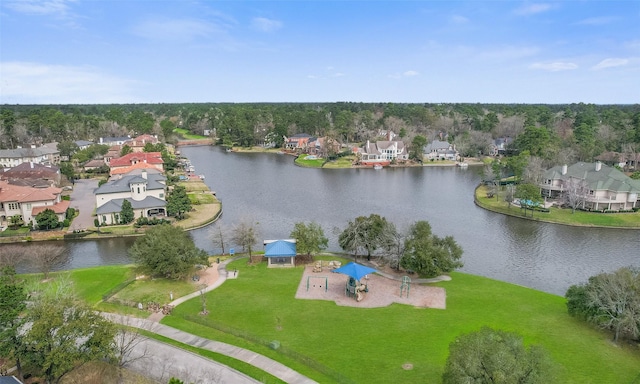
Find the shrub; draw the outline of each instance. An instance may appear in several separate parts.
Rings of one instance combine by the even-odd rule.
[[[64,219],[66,220],[62,221],[62,227],[69,227],[70,224],[70,220],[68,219]]]

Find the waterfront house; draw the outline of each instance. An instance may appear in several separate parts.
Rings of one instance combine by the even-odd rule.
[[[492,156],[502,156],[508,153],[508,146],[513,143],[513,138],[509,137],[496,138],[491,145],[489,155]]]
[[[445,141],[435,140],[434,141],[426,145],[423,149],[424,158],[427,160],[446,160],[457,161],[459,157],[459,153],[452,144]]]
[[[96,214],[100,225],[117,224],[124,199],[128,200],[131,204],[134,211],[134,217],[137,218],[141,217],[166,216],[166,179],[158,170],[152,170],[142,169],[142,170],[117,177],[101,186],[95,191],[96,205]]]
[[[123,145],[129,146],[133,152],[144,152],[144,148],[147,143],[153,144],[157,144],[159,141],[157,137],[152,135],[144,134],[129,140],[123,143]]]
[[[116,158],[110,160],[109,164],[110,170],[110,175],[125,174],[134,169],[145,168],[149,168],[156,169],[162,172],[164,170],[162,156],[160,152],[141,152],[139,153],[130,153],[124,156]]]
[[[64,220],[67,208],[69,207],[69,201],[61,199],[61,195],[62,189],[54,187],[37,188],[26,186],[13,185],[6,181],[0,181],[0,227],[5,228],[10,224],[11,217],[18,215],[25,224],[32,223],[36,225],[35,216],[46,209],[50,209],[54,211],[58,217],[59,222]]]
[[[385,166],[394,161],[404,161],[408,160],[409,156],[407,149],[403,141],[390,140],[391,138],[396,136],[391,131],[387,131],[388,140],[371,143],[368,139],[363,147],[357,149],[357,155],[359,158],[360,164],[370,166]]]
[[[627,176],[616,168],[605,165],[598,161],[594,163],[586,163],[580,162],[569,166],[565,165],[553,167],[545,172],[540,186],[543,196],[551,199],[562,198],[569,186],[579,183],[583,185],[583,209],[602,210],[628,210],[640,206],[640,180],[634,180]]]
[[[306,152],[308,145],[309,141],[315,140],[314,136],[304,133],[300,133],[290,137],[284,137],[284,148],[288,150],[293,151],[300,153]]]

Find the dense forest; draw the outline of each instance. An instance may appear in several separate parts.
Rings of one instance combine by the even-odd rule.
[[[596,157],[608,152],[617,152],[627,156],[635,156],[640,149],[640,105],[599,105],[589,104],[547,105],[513,104],[418,104],[341,102],[337,103],[259,103],[243,104],[221,103],[179,104],[80,105],[0,105],[0,147],[4,149],[53,142],[68,142],[76,140],[98,141],[100,137],[136,135],[150,133],[170,143],[178,139],[174,132],[175,128],[182,128],[199,135],[209,132],[221,141],[240,146],[252,146],[267,142],[281,145],[285,136],[306,133],[320,137],[329,137],[342,143],[359,144],[381,137],[386,130],[391,130],[410,146],[416,136],[422,136],[429,142],[435,139],[450,141],[465,156],[476,156],[488,153],[491,144],[495,138],[510,138],[509,152],[516,154],[526,151],[547,166],[582,161],[593,161]]]

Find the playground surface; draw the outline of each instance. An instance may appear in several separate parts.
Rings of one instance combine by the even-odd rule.
[[[296,299],[325,300],[333,301],[340,306],[348,306],[366,308],[386,307],[395,302],[416,307],[446,309],[446,293],[445,288],[426,286],[411,282],[407,298],[406,290],[400,297],[401,281],[375,274],[368,275],[368,279],[364,278],[360,281],[368,286],[368,292],[363,294],[363,299],[359,302],[345,294],[345,285],[349,278],[346,274],[335,273],[330,269],[325,267],[322,272],[313,272],[313,265],[308,265],[304,269],[295,297]]]

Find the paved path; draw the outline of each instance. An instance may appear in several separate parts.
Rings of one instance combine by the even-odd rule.
[[[152,314],[148,319],[142,319],[112,314],[104,313],[104,316],[115,322],[125,323],[126,325],[149,330],[155,333],[180,342],[186,344],[218,353],[240,360],[256,367],[288,383],[299,384],[317,383],[309,378],[274,360],[249,350],[224,343],[211,340],[193,335],[165,325],[159,324],[158,321],[163,317],[161,313]],[[227,273],[226,265],[237,258],[226,260],[218,265],[219,276],[215,283],[207,287],[204,291],[208,292],[220,286],[228,278],[236,278],[240,276],[234,272]],[[189,295],[174,300],[170,304],[176,306],[190,299],[200,295],[200,290]]]

